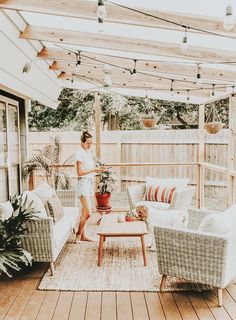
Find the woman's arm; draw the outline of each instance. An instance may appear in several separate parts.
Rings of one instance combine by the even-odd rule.
[[[91,169],[92,170],[81,170],[81,162],[79,161],[77,161],[77,172],[78,176],[83,176],[87,174],[94,173],[99,173],[104,171],[107,169],[99,167]]]

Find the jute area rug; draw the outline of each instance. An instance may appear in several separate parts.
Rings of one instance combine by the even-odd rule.
[[[43,290],[82,291],[147,291],[156,292],[160,291],[159,285],[161,276],[158,272],[157,259],[157,253],[147,249],[147,261],[148,265],[144,268],[140,241],[129,238],[108,238],[104,245],[103,262],[101,267],[97,267],[98,242],[82,242],[75,244],[70,241],[65,245],[63,250],[55,263],[55,274],[51,277],[49,269],[45,274],[40,284],[38,289]],[[179,279],[168,277],[166,283],[165,291],[196,290],[200,291],[210,288],[199,284],[191,283]]]

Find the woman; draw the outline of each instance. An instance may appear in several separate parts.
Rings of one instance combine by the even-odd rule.
[[[76,164],[77,168],[78,180],[76,187],[77,195],[80,199],[82,207],[82,213],[80,219],[79,227],[77,235],[76,235],[78,240],[87,241],[92,241],[86,236],[85,231],[85,227],[86,221],[90,218],[92,211],[91,200],[91,196],[93,196],[93,178],[97,172],[98,173],[102,172],[106,169],[99,167],[101,168],[95,168],[95,164],[90,151],[92,144],[92,135],[88,131],[84,131],[81,136],[81,146],[79,150],[76,155]]]

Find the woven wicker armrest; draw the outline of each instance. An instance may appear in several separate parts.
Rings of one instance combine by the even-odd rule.
[[[61,202],[62,206],[65,207],[75,207],[76,205],[76,197],[75,190],[56,190],[56,193]]]
[[[137,184],[139,185],[132,186],[128,186],[127,189],[128,198],[131,210],[132,209],[134,209],[136,204],[137,203],[143,200],[145,193],[146,188],[146,184]]]
[[[220,212],[216,211],[204,209],[191,208],[188,210],[189,218],[188,229],[197,230],[200,224],[204,217],[210,214],[216,214]]]
[[[196,231],[182,230],[177,230],[172,228],[154,227],[154,231],[156,243],[159,272],[162,274],[178,277],[188,280],[219,287],[224,286],[225,282],[226,259],[227,255],[228,239],[229,238],[211,234],[201,233]]]
[[[54,260],[54,254],[53,223],[53,219],[50,217],[46,218],[32,219],[25,224],[26,230],[25,235],[21,237],[22,247],[31,253],[35,261],[49,262]]]

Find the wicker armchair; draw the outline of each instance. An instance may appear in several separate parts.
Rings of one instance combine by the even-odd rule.
[[[172,276],[212,286],[218,288],[218,298],[219,306],[222,306],[222,288],[225,288],[230,281],[236,276],[236,252],[235,248],[236,238],[236,229],[223,234],[215,234],[196,231],[204,216],[210,213],[214,213],[213,211],[197,209],[189,209],[189,224],[187,229],[183,230],[158,226],[154,227],[154,232],[157,250],[157,258],[159,271],[162,276],[160,287],[162,291],[167,276]]]
[[[195,188],[193,187],[192,187],[184,189],[176,190],[173,197],[169,207],[168,210],[178,210],[186,212],[191,204],[193,196],[195,192]],[[145,192],[146,188],[146,184],[141,184],[133,186],[128,186],[127,189],[128,198],[129,204],[131,209],[134,209],[137,203],[138,203],[144,199]]]

